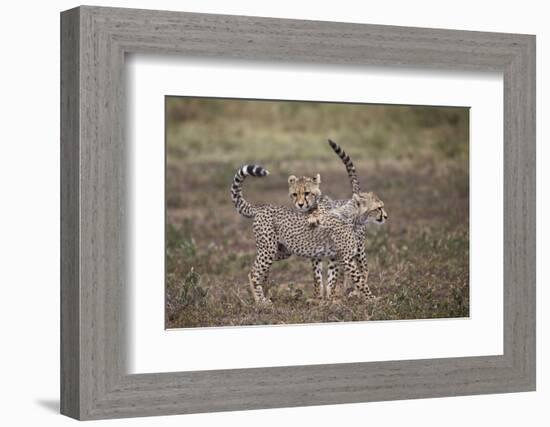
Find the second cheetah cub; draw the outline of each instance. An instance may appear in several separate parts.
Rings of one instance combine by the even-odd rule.
[[[352,198],[344,201],[332,201],[328,203],[318,203],[317,207],[311,211],[308,217],[308,224],[314,226],[330,227],[334,219],[347,223],[355,225],[365,225],[369,222],[384,223],[388,216],[384,208],[384,203],[377,195],[372,192],[362,192],[353,194]]]
[[[313,228],[318,227],[324,230],[332,240],[341,238],[342,230],[352,229],[354,238],[349,240],[348,245],[355,245],[353,260],[363,277],[362,284],[355,290],[370,300],[373,296],[368,285],[368,276],[369,272],[365,246],[364,242],[365,238],[366,224],[370,222],[381,224],[387,220],[388,216],[385,210],[383,201],[375,194],[371,192],[360,192],[353,195],[351,199],[341,200],[332,200],[322,197],[316,208],[312,210],[307,219],[309,226]],[[330,298],[336,286],[338,274],[337,264],[332,259],[332,265],[329,265],[329,278],[326,289],[320,292],[326,298]],[[316,285],[322,287],[322,279],[317,278]],[[320,269],[315,276],[321,276]]]

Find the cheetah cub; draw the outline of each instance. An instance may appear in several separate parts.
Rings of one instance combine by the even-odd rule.
[[[288,181],[288,191],[290,200],[296,211],[306,215],[306,222],[311,229],[316,223],[315,218],[318,218],[318,205],[320,201],[326,204],[328,197],[324,196],[320,188],[321,180],[320,173],[313,177],[305,176],[297,177],[293,175],[289,176]],[[313,300],[308,300],[311,302],[324,298],[323,273],[323,261],[321,257],[313,257],[312,262],[314,289],[314,293]],[[336,282],[338,278],[338,265],[336,257],[330,257],[328,265],[328,283]]]
[[[291,175],[288,180],[290,198],[297,211],[307,213],[307,222],[312,229],[320,225],[322,229],[336,228],[328,233],[334,238],[336,229],[343,234],[347,233],[341,229],[350,224],[353,228],[353,239],[357,244],[356,254],[354,258],[363,276],[365,285],[362,286],[361,292],[366,298],[371,298],[372,294],[366,284],[368,277],[368,269],[365,246],[366,224],[370,222],[384,223],[388,217],[382,201],[373,193],[362,193],[354,165],[350,158],[342,148],[329,138],[328,142],[333,151],[339,156],[345,166],[352,189],[353,199],[333,200],[322,194],[320,187],[321,179],[319,173],[314,177],[298,177]],[[314,286],[314,298],[329,298],[336,285],[338,278],[338,261],[334,258],[329,258],[327,287],[323,287],[323,264],[321,256],[312,259]]]
[[[365,247],[366,224],[372,222],[382,224],[389,218],[384,208],[384,204],[377,195],[371,192],[361,192],[353,194],[352,199],[333,200],[327,196],[321,194],[319,186],[321,176],[317,175],[315,178],[307,177],[296,178],[292,175],[289,179],[289,194],[296,207],[304,210],[306,196],[306,192],[310,194],[309,207],[306,219],[308,226],[313,229],[317,227],[324,230],[324,234],[340,248],[347,248],[345,252],[353,254],[352,261],[355,266],[355,271],[363,278],[351,277],[356,286],[355,291],[369,300],[373,295],[368,286],[368,266]],[[330,257],[328,267],[327,287],[323,286],[322,267],[322,257],[312,259],[315,299],[331,298],[336,286],[339,274],[339,260],[335,257]]]
[[[237,212],[245,217],[253,219],[252,227],[256,242],[256,256],[249,277],[249,283],[255,302],[261,304],[271,304],[270,300],[265,295],[263,289],[269,274],[273,262],[285,259],[292,255],[318,260],[325,258],[337,260],[343,265],[346,275],[351,279],[357,290],[364,290],[363,277],[354,258],[360,245],[352,225],[344,221],[335,220],[335,224],[329,230],[322,227],[312,228],[307,221],[307,215],[292,208],[269,204],[255,205],[247,201],[242,194],[242,185],[247,176],[264,177],[269,174],[263,167],[256,165],[244,165],[236,171],[231,188],[231,197]],[[316,206],[321,196],[311,198],[304,195],[310,205]],[[368,292],[363,292],[364,296],[368,297]],[[331,238],[329,234],[337,237]]]
[[[318,203],[317,207],[311,211],[307,220],[309,225],[313,227],[317,226],[326,227],[330,227],[333,220],[337,220],[356,225],[365,225],[370,222],[381,224],[387,220],[388,216],[384,208],[384,203],[377,195],[372,192],[360,192],[353,195],[351,199],[339,200],[333,200],[323,203]]]
[[[309,212],[315,209],[322,194],[320,187],[321,181],[320,173],[313,177],[309,177],[305,176],[299,177],[292,175],[288,178],[289,192],[289,196],[295,208],[300,212]]]
[[[331,239],[336,241],[341,237],[342,231],[349,227],[353,230],[354,239],[347,243],[351,245],[356,245],[354,261],[357,265],[357,269],[363,276],[363,280],[354,292],[369,298],[373,297],[368,284],[368,268],[364,240],[365,225],[370,222],[384,223],[388,217],[384,209],[384,204],[377,195],[371,192],[360,192],[353,195],[351,199],[340,201],[321,202],[308,219],[308,224],[313,227],[326,228]],[[325,297],[330,298],[336,284],[334,279],[328,281],[327,287],[325,291]]]
[[[361,192],[353,194],[352,199],[334,200],[327,196],[322,194],[320,187],[321,179],[319,173],[314,177],[298,177],[291,175],[288,179],[290,199],[298,212],[307,212],[306,221],[310,228],[319,227],[324,230],[324,234],[340,248],[346,247],[346,252],[351,254],[356,273],[361,275],[363,279],[356,289],[361,295],[368,299],[374,297],[367,284],[368,276],[368,268],[365,247],[365,225],[369,222],[383,223],[387,218],[387,214],[383,208],[384,204],[374,193]],[[335,257],[329,257],[327,287],[323,283],[323,262],[322,257],[313,257],[312,261],[314,285],[314,300],[326,298],[330,298],[336,286],[339,274],[339,260]],[[352,277],[353,282],[358,284],[360,279]]]

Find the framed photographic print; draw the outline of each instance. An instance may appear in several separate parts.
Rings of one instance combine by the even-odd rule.
[[[61,412],[78,420],[189,413],[535,390],[535,36],[94,7],[84,6],[61,13],[61,161],[62,167]]]

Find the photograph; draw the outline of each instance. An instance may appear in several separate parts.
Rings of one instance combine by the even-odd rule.
[[[277,100],[232,99],[165,96],[166,177],[165,188],[166,213],[165,232],[165,325],[166,329],[204,327],[305,324],[360,321],[459,318],[469,316],[469,107],[393,105]]]
[[[544,230],[536,219],[546,218],[539,183],[545,182],[539,126],[546,126],[541,76],[550,75],[544,44],[550,34],[541,6],[467,3],[453,10],[424,2],[327,4],[273,2],[268,6],[207,2],[142,3],[137,9],[116,1],[104,6],[38,3],[31,14],[26,6],[10,6],[34,31],[21,31],[8,19],[6,29],[16,36],[17,66],[6,67],[9,111],[5,182],[14,199],[6,210],[7,254],[20,255],[20,262],[7,262],[6,289],[17,292],[6,297],[5,324],[22,323],[5,331],[14,351],[7,352],[9,407],[3,417],[18,425],[59,425],[77,420],[112,420],[113,424],[139,425],[148,416],[158,424],[251,425],[306,422],[325,425],[363,420],[418,425],[468,425],[487,417],[502,426],[546,419],[550,370],[540,369],[544,318],[544,262]],[[40,63],[40,78],[30,78],[21,70],[35,70]],[[36,337],[22,339],[22,331],[36,331]]]

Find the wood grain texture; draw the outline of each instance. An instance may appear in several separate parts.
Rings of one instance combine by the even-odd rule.
[[[80,413],[80,359],[79,354],[80,326],[79,249],[79,227],[80,223],[79,212],[79,108],[80,82],[78,77],[80,68],[79,57],[79,10],[72,10],[65,13],[61,21],[61,97],[60,162],[62,166],[61,185],[60,227],[61,231],[61,293],[60,297],[61,321],[60,353],[61,357],[60,383],[61,389],[61,412],[73,417],[78,417]]]
[[[61,391],[62,413],[78,419],[93,419],[265,408],[535,390],[535,38],[527,35],[459,31],[140,10],[84,7],[62,13],[62,138],[61,142],[62,178],[62,368]],[[370,65],[467,70],[501,71],[504,76],[504,261],[504,355],[497,356],[209,371],[128,375],[125,368],[126,349],[125,298],[129,275],[127,260],[127,145],[124,137],[125,103],[124,55],[128,53],[172,54],[193,57],[290,62],[294,65],[313,63],[350,68]]]

